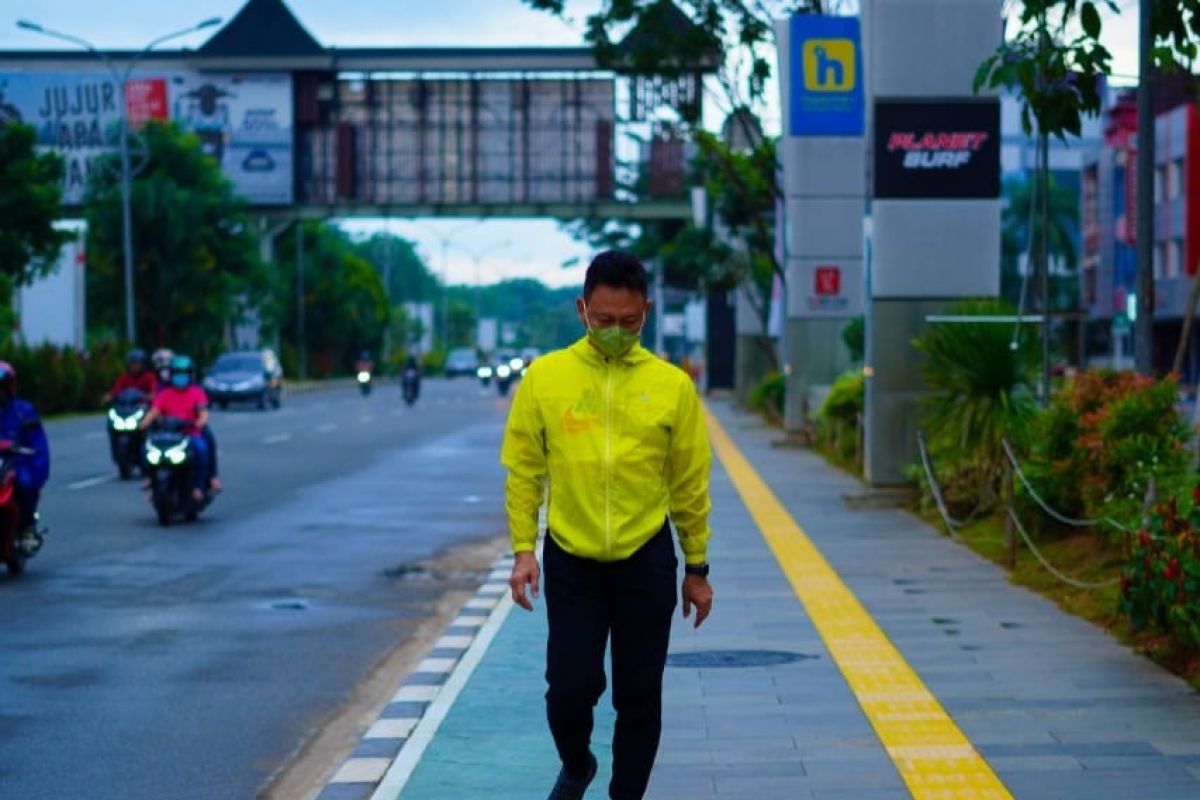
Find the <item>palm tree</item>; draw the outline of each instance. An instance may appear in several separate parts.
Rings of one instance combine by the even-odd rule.
[[[1048,247],[1050,260],[1062,265],[1064,274],[1052,275],[1052,305],[1057,311],[1076,309],[1078,300],[1077,281],[1078,251],[1075,243],[1079,222],[1079,205],[1077,192],[1058,183],[1051,174],[1049,181],[1049,236]],[[1010,180],[1005,182],[1003,194],[1005,201],[1002,218],[1002,296],[1014,303],[1019,301],[1021,278],[1019,271],[1020,258],[1037,245],[1041,232],[1041,214],[1030,212],[1035,199],[1035,184],[1029,180]],[[1033,227],[1031,236],[1030,226],[1031,220]]]

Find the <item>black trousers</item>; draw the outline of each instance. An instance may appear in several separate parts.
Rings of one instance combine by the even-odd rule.
[[[669,524],[630,558],[617,562],[600,562],[569,555],[547,535],[543,554],[545,594],[549,624],[546,679],[549,687],[546,695],[549,726],[565,769],[576,775],[587,771],[594,708],[606,688],[605,653],[608,638],[612,641],[613,704],[617,714],[613,745],[613,773],[609,795],[615,800],[639,800],[643,797],[658,749],[661,732],[662,681],[668,649],[671,618],[678,602],[677,563]]]

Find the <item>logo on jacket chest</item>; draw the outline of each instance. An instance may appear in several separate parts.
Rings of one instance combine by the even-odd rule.
[[[598,392],[593,388],[586,388],[578,399],[565,410],[562,416],[563,427],[566,433],[575,434],[587,432],[601,422],[602,404]]]

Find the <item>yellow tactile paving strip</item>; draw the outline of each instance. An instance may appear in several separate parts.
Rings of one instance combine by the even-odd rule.
[[[747,460],[710,411],[706,411],[710,435],[717,454],[798,597],[915,800],[1012,800],[1009,792],[981,756]]]

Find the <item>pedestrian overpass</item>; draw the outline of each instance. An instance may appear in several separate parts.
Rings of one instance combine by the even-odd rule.
[[[660,219],[687,219],[685,145],[665,108],[702,101],[702,79],[716,64],[699,64],[683,78],[633,76],[602,67],[589,47],[333,48],[318,43],[281,0],[252,0],[198,49],[104,52],[103,57],[121,69],[137,60],[119,104],[116,80],[94,50],[0,51],[0,117],[34,125],[41,145],[59,151],[68,163],[64,204],[78,207],[94,159],[109,149],[122,111],[134,126],[151,119],[172,120],[196,134],[260,217],[268,219],[438,216]]]

